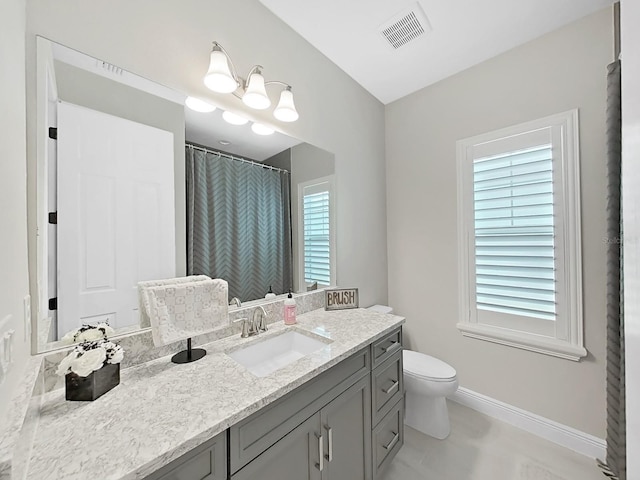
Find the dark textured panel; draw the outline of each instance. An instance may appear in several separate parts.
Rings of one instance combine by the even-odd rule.
[[[621,247],[623,235],[621,221],[621,87],[620,61],[608,65],[607,90],[607,201],[607,373],[607,462],[609,467],[620,480],[626,480],[626,435],[625,428],[626,416],[625,412],[624,325],[622,298],[622,276]]]

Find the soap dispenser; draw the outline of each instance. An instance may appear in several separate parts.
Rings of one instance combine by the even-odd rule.
[[[287,325],[293,325],[297,323],[296,318],[296,302],[293,298],[291,290],[289,291],[287,299],[284,302],[284,323]]]
[[[267,299],[275,298],[276,296],[276,294],[272,291],[272,287],[270,284],[269,289],[264,298]]]

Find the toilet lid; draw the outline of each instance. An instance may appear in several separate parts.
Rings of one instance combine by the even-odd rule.
[[[434,380],[448,380],[456,377],[456,370],[448,364],[432,356],[409,350],[403,350],[403,368],[406,373],[417,377]]]

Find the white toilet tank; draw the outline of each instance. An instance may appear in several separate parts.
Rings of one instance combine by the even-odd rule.
[[[379,313],[388,314],[389,314],[393,313],[393,308],[389,306],[376,304],[367,308],[370,310],[375,311]]]

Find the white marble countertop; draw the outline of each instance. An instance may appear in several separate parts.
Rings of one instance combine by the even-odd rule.
[[[121,384],[94,402],[66,402],[63,389],[52,392],[43,397],[39,421],[28,467],[28,480],[87,480],[140,479],[163,466],[336,364],[404,322],[402,317],[382,314],[362,309],[328,312],[317,310],[299,316],[297,326],[287,327],[281,321],[270,326],[269,331],[243,340],[235,335],[204,346],[208,355],[194,363],[178,365],[170,362],[169,356],[121,371]],[[332,340],[327,346],[259,379],[224,353],[241,345],[262,340],[290,328],[308,331]]]

